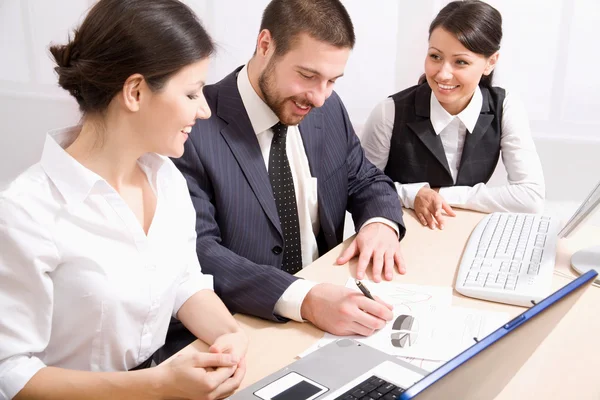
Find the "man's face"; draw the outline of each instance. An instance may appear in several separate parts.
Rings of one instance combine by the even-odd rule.
[[[267,104],[278,117],[281,122],[287,125],[298,125],[313,107],[321,107],[332,92],[336,80],[343,75],[350,52],[350,48],[338,48],[324,42],[319,41],[303,33],[298,36],[291,48],[284,56],[273,55],[259,77],[258,83],[264,99]]]

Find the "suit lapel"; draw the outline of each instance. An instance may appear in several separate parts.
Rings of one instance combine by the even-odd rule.
[[[237,73],[232,73],[228,78],[224,79],[218,95],[217,115],[229,124],[222,129],[221,133],[239,164],[254,193],[266,214],[281,235],[281,227],[268,174],[258,141],[240,96],[237,86]]]
[[[313,109],[310,116],[300,123],[299,128],[305,150],[308,160],[312,177],[320,178],[319,174],[322,170],[321,165],[323,153],[323,149],[324,135],[322,131],[323,127],[323,114],[321,109]]]
[[[324,170],[322,166],[325,143],[325,138],[326,132],[323,132],[323,111],[320,109],[313,109],[309,115],[300,123],[299,128],[312,177],[317,178],[317,191],[319,219],[321,227],[332,227],[333,225],[327,211],[327,207],[324,206],[323,196],[324,190],[321,186],[323,183],[323,174]]]
[[[476,146],[485,134],[490,126],[494,118],[494,114],[490,112],[490,98],[489,91],[485,88],[481,88],[483,98],[482,107],[479,117],[472,133],[467,132],[457,176],[457,180],[461,173],[463,165],[472,155],[476,154]]]
[[[421,85],[417,91],[415,101],[415,110],[416,114],[419,117],[416,121],[406,124],[417,136],[421,141],[429,150],[443,167],[450,176],[451,175],[447,160],[441,139],[435,132],[430,120],[430,102],[431,90],[428,85]]]

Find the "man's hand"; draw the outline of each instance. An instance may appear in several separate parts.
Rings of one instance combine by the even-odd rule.
[[[375,222],[362,227],[356,237],[342,255],[337,261],[340,265],[347,263],[354,256],[359,255],[356,275],[357,279],[364,279],[365,273],[370,261],[372,260],[372,274],[374,282],[380,282],[383,274],[385,280],[392,281],[394,272],[394,266],[396,266],[400,274],[404,274],[406,271],[405,263],[401,252],[399,239],[395,230],[391,227],[385,224]]]
[[[392,306],[377,298],[375,301],[368,298],[361,293],[342,286],[326,283],[322,283],[313,287],[306,296],[301,307],[301,314],[303,318],[308,320],[320,329],[338,336],[355,335],[368,336],[385,326],[386,322],[393,318]]]
[[[414,202],[414,210],[420,222],[425,226],[429,226],[430,229],[434,229],[437,225],[440,229],[444,229],[444,218],[442,215],[442,210],[446,212],[446,214],[452,217],[457,216],[439,193],[439,189],[432,189],[427,187],[423,187],[418,192]]]

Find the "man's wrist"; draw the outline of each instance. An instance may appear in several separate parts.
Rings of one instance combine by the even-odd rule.
[[[313,293],[313,286],[310,290],[305,297],[301,305],[300,312],[301,318],[304,320],[311,321],[312,323],[313,317],[312,313]]]
[[[306,319],[301,316],[301,308],[308,293],[308,292],[318,283],[303,279],[297,279],[286,289],[276,304],[274,310],[275,315],[285,318],[294,320],[298,322],[304,322]]]
[[[395,232],[398,237],[400,237],[400,233],[398,224],[397,223],[382,217],[373,217],[375,218],[371,218],[364,223],[360,228],[358,232],[359,232],[365,227],[368,225],[375,223],[380,223],[387,226]]]

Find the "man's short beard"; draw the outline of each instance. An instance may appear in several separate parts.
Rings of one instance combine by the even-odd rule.
[[[282,120],[283,116],[283,102],[278,102],[274,94],[276,91],[276,85],[274,81],[274,74],[276,63],[274,55],[269,61],[265,69],[260,75],[258,79],[258,84],[264,98],[265,102],[276,115],[282,123],[286,122]]]
[[[277,91],[276,82],[274,81],[275,73],[275,67],[277,63],[277,56],[274,55],[269,61],[263,72],[259,75],[258,82],[259,89],[262,93],[265,102],[283,124],[288,125],[297,125],[304,117],[294,120],[287,119],[284,113],[285,104],[288,98],[278,99],[277,96]]]

